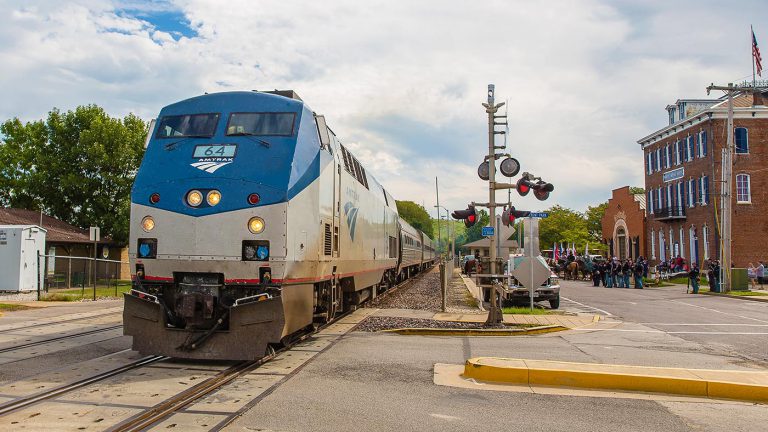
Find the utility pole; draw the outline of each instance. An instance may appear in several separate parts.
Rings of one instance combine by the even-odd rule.
[[[436,202],[437,214],[438,236],[438,246],[441,246],[441,232],[440,215],[439,194],[438,182],[438,178],[437,175],[435,179],[436,193]]]

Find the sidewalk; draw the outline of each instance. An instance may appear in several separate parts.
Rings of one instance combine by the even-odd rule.
[[[555,325],[565,327],[571,329],[583,327],[598,322],[600,316],[596,315],[586,316],[577,316],[553,314],[543,315],[535,315],[503,314],[505,324],[532,324],[545,326],[546,325]],[[432,319],[444,321],[465,322],[485,322],[487,318],[487,312],[472,314],[440,313],[440,312],[433,315]]]

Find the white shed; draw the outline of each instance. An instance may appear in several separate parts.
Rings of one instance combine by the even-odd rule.
[[[44,254],[46,238],[46,230],[38,226],[32,225],[0,225],[0,291],[20,292],[37,290],[38,282],[42,283],[44,267],[42,260],[38,266],[38,254]]]

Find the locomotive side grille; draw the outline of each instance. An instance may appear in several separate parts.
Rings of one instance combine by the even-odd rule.
[[[328,256],[332,255],[332,237],[331,228],[330,224],[325,223],[324,226],[324,255]]]

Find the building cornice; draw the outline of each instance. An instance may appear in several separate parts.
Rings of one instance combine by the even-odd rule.
[[[727,119],[728,113],[727,108],[716,108],[703,111],[691,117],[675,123],[642,138],[637,142],[643,149],[668,137],[692,128],[712,119]],[[734,119],[768,119],[768,107],[762,106],[754,106],[748,107],[734,108]]]

